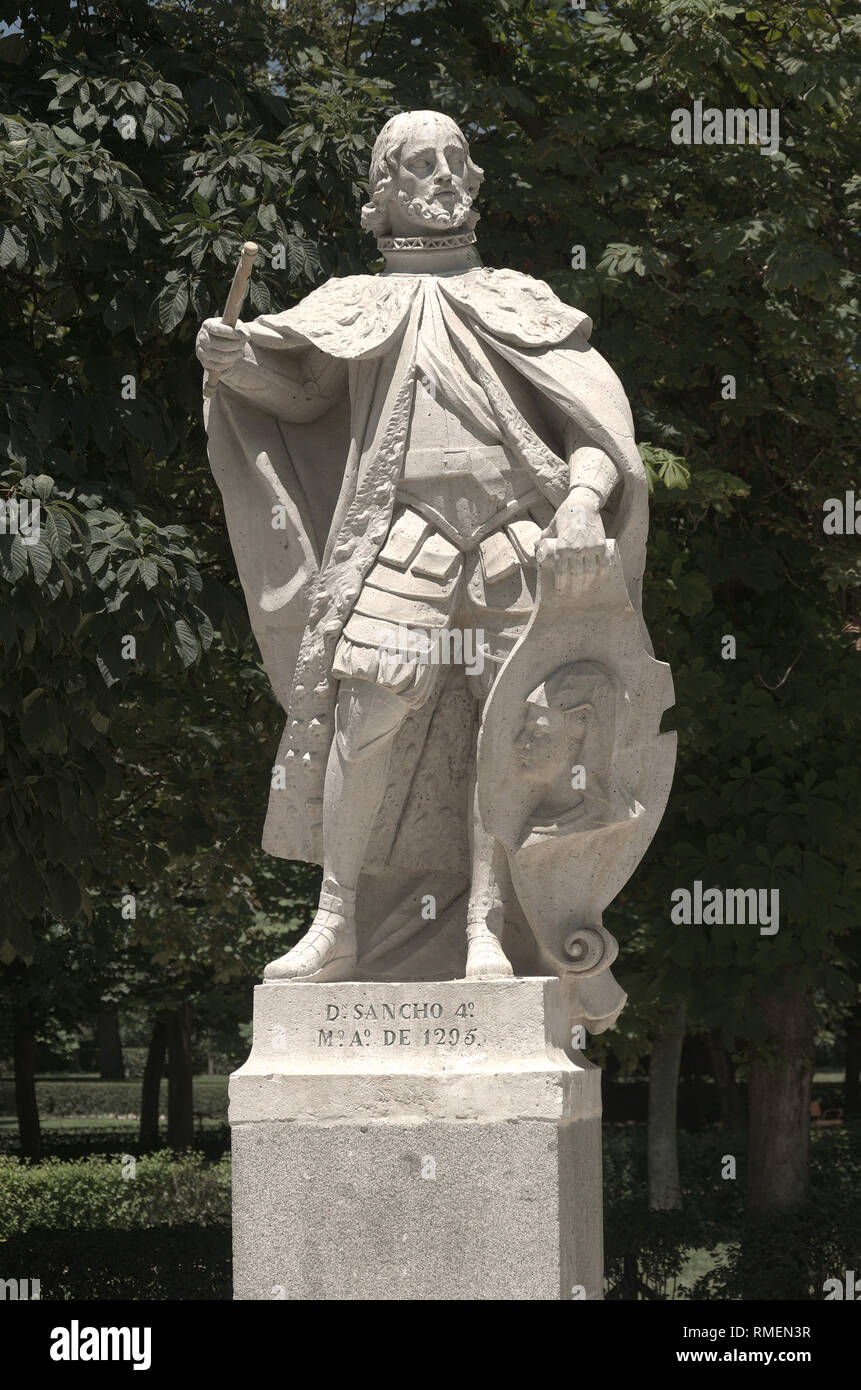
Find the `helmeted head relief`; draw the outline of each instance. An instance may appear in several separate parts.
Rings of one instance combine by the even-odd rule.
[[[598,772],[597,763],[604,768],[610,756],[615,718],[615,694],[610,676],[604,668],[592,661],[580,661],[558,668],[527,696],[524,723],[515,743],[524,774],[542,777],[563,766],[576,754],[578,759],[588,743],[594,771]]]
[[[379,236],[439,235],[458,230],[471,231],[479,217],[472,205],[483,178],[483,171],[470,159],[468,143],[457,124],[445,114],[429,111],[402,112],[388,121],[379,134],[373,149],[369,178],[370,201],[362,209],[362,228]]]

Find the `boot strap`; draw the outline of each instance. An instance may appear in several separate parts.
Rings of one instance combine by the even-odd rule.
[[[355,909],[356,897],[356,891],[341,888],[333,879],[326,879],[323,883],[319,898],[318,909],[333,912],[342,916],[352,915]]]

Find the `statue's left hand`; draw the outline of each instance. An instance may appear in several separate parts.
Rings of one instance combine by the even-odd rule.
[[[590,488],[574,488],[558,509],[553,519],[545,531],[538,547],[538,563],[553,572],[556,593],[575,593],[588,577],[607,567],[610,561],[610,553],[600,512],[600,499]]]

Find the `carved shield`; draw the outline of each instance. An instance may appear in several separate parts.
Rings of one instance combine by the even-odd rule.
[[[642,621],[630,601],[615,543],[608,540],[606,565],[586,564],[577,578],[558,584],[551,563],[555,542],[540,545],[537,602],[529,624],[501,670],[485,708],[478,748],[478,802],[485,827],[506,849],[517,896],[549,966],[586,984],[609,967],[619,947],[602,925],[602,913],[629,879],[654,835],[668,800],[676,754],[676,734],[659,732],[662,714],[674,701],[670,668],[650,654]]]

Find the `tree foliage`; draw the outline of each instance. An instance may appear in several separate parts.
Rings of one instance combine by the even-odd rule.
[[[645,1052],[663,1000],[684,996],[693,1025],[756,1041],[763,1034],[758,996],[796,988],[838,1007],[858,962],[859,760],[857,737],[859,538],[823,531],[823,503],[857,484],[853,432],[858,411],[857,92],[860,23],[853,7],[765,0],[753,7],[714,0],[640,0],[587,10],[533,0],[441,0],[375,5],[107,1],[95,9],[49,0],[37,6],[3,5],[13,30],[1,38],[0,258],[6,277],[0,440],[3,496],[41,499],[45,528],[37,545],[0,537],[5,776],[0,795],[0,861],[9,884],[5,955],[33,953],[33,932],[55,917],[83,932],[87,913],[114,942],[120,892],[137,894],[139,915],[122,936],[180,992],[216,962],[238,979],[240,925],[300,915],[310,879],[264,863],[256,845],[278,715],[258,669],[205,459],[194,335],[201,318],[219,311],[242,240],[261,243],[247,316],[289,304],[327,276],[376,268],[376,248],[357,228],[371,143],[384,118],[402,107],[440,107],[462,123],[486,177],[478,239],[485,262],[534,274],[595,319],[594,342],[623,378],[654,492],[646,611],[658,654],[674,668],[680,756],[671,806],[647,860],[614,910],[633,1007],[611,1045]],[[781,931],[768,939],[749,926],[674,927],[669,893],[692,883],[780,890]],[[780,149],[768,156],[754,145],[675,145],[669,137],[673,110],[704,105],[779,112]],[[122,638],[137,638],[136,660],[122,658]]]

